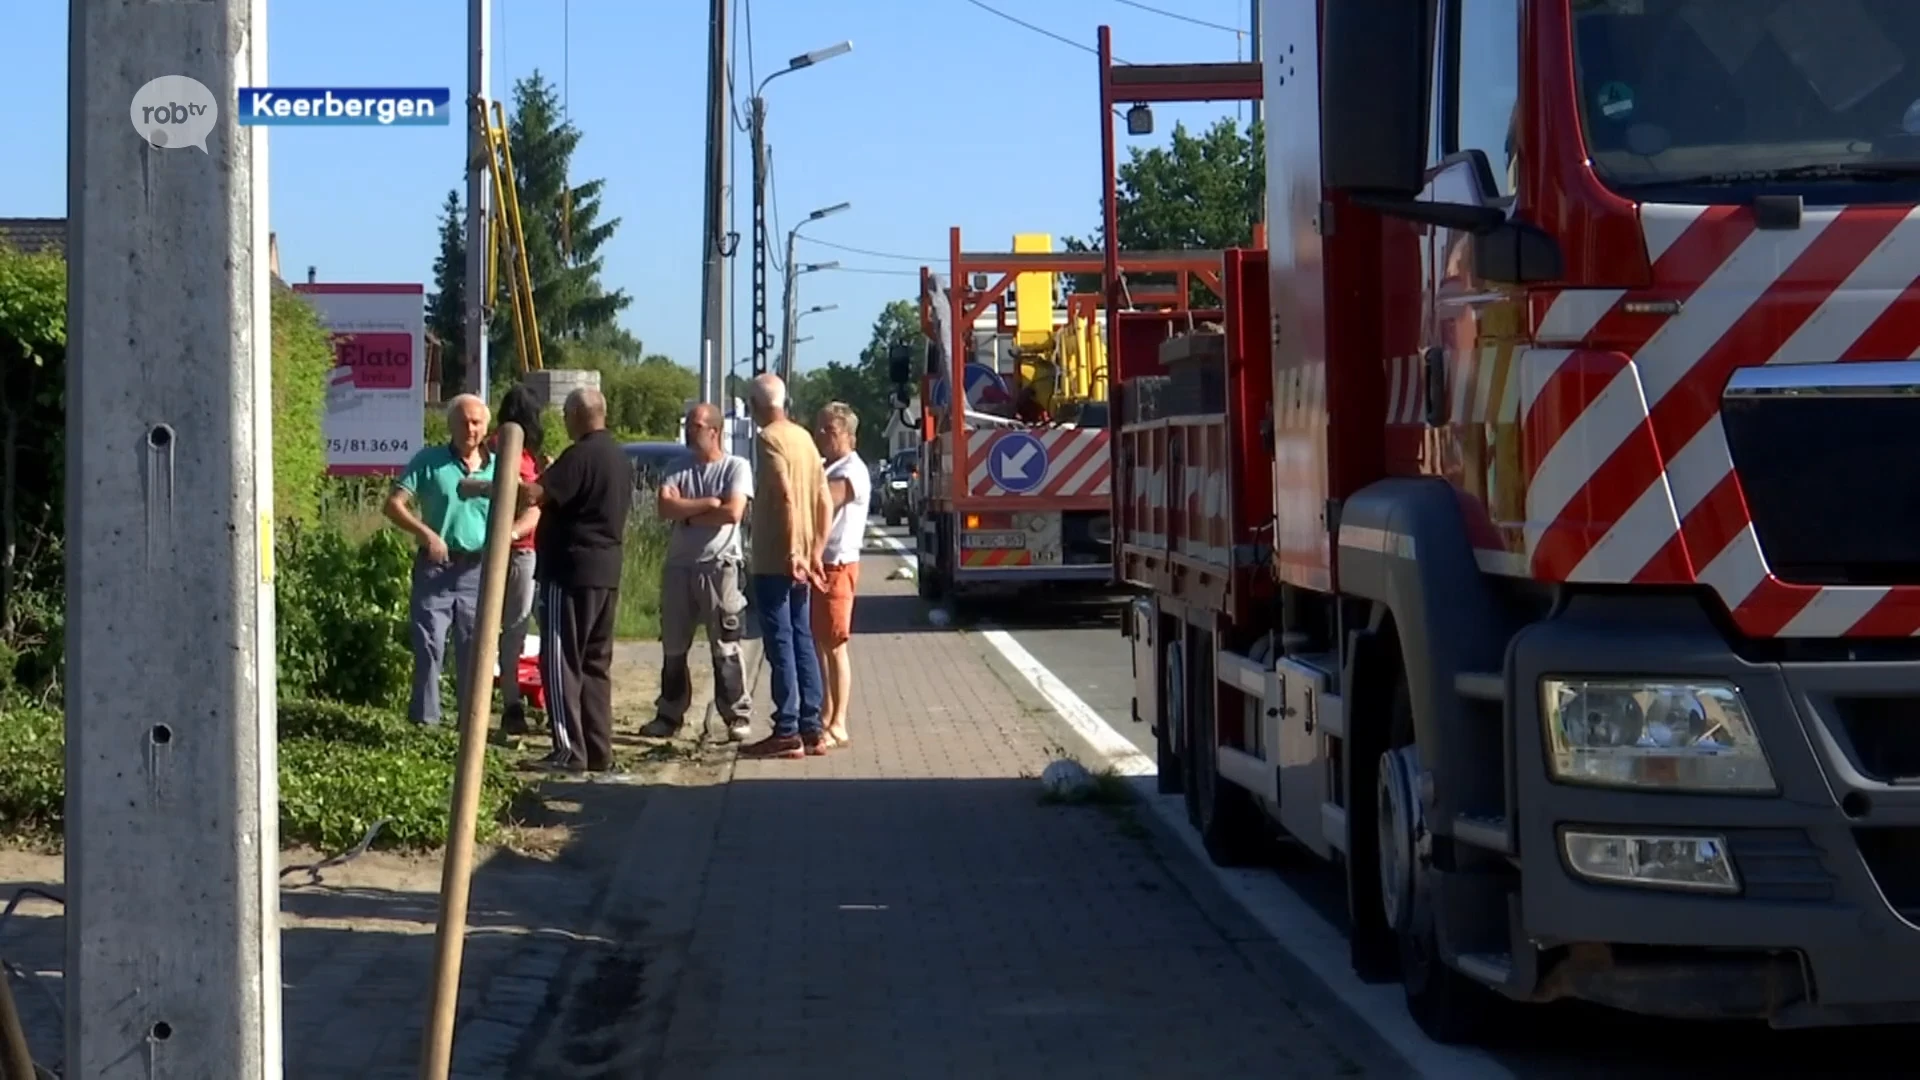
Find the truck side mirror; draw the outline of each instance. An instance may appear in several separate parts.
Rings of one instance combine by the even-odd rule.
[[[896,343],[890,347],[888,357],[888,381],[896,386],[909,384],[912,380],[911,350],[906,344]]]
[[[1520,285],[1558,281],[1564,277],[1563,255],[1557,241],[1542,229],[1522,220],[1509,220],[1487,233],[1475,236],[1473,242],[1474,275],[1482,281]]]
[[[1386,199],[1416,199],[1424,189],[1432,57],[1431,36],[1433,0],[1324,0],[1322,11],[1321,130],[1323,153],[1323,180],[1326,187]]]

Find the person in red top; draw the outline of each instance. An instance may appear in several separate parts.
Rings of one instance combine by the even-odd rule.
[[[528,732],[518,673],[535,599],[535,532],[542,510],[536,504],[522,510],[513,524],[512,550],[502,615],[498,662],[501,674],[502,730],[508,734],[524,734]],[[517,423],[525,433],[519,469],[522,484],[536,482],[544,468],[541,398],[525,385],[517,385],[505,394],[497,414],[499,423]],[[489,445],[497,448],[497,430]]]

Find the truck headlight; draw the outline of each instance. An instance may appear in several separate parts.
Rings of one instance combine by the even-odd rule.
[[[1748,710],[1736,687],[1723,683],[1604,679],[1548,678],[1541,681],[1542,711],[1554,779],[1605,786],[1680,791],[1771,793],[1777,788]]]

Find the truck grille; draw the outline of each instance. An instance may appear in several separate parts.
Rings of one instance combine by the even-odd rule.
[[[1890,906],[1910,923],[1920,924],[1920,828],[1910,827],[1855,828],[1854,835],[1867,868]]]
[[[1912,696],[1842,697],[1833,700],[1831,710],[1821,711],[1837,721],[1849,759],[1862,774],[1880,783],[1920,783],[1920,700]]]
[[[1746,896],[1757,900],[1780,901],[1827,901],[1833,898],[1833,880],[1822,864],[1820,853],[1804,831],[1789,829],[1747,829],[1728,831],[1727,842]]]
[[[1727,442],[1760,547],[1773,573],[1784,582],[1825,586],[1888,586],[1920,582],[1920,394],[1859,395],[1815,392],[1728,396],[1722,406]]]

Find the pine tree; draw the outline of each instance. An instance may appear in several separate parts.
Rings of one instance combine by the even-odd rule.
[[[569,186],[570,160],[582,137],[578,129],[561,118],[556,88],[537,71],[514,85],[509,133],[530,278],[532,282],[543,355],[549,364],[565,362],[566,345],[603,337],[616,328],[616,316],[632,303],[624,290],[606,291],[598,279],[605,259],[598,253],[620,223],[620,219],[599,220],[603,179]],[[517,364],[511,325],[496,319],[490,333],[498,370],[509,370]]]
[[[449,191],[440,225],[440,249],[434,263],[434,291],[426,297],[426,327],[440,342],[442,399],[448,398],[464,390],[465,362],[465,291],[466,253],[463,206],[458,191]]]

